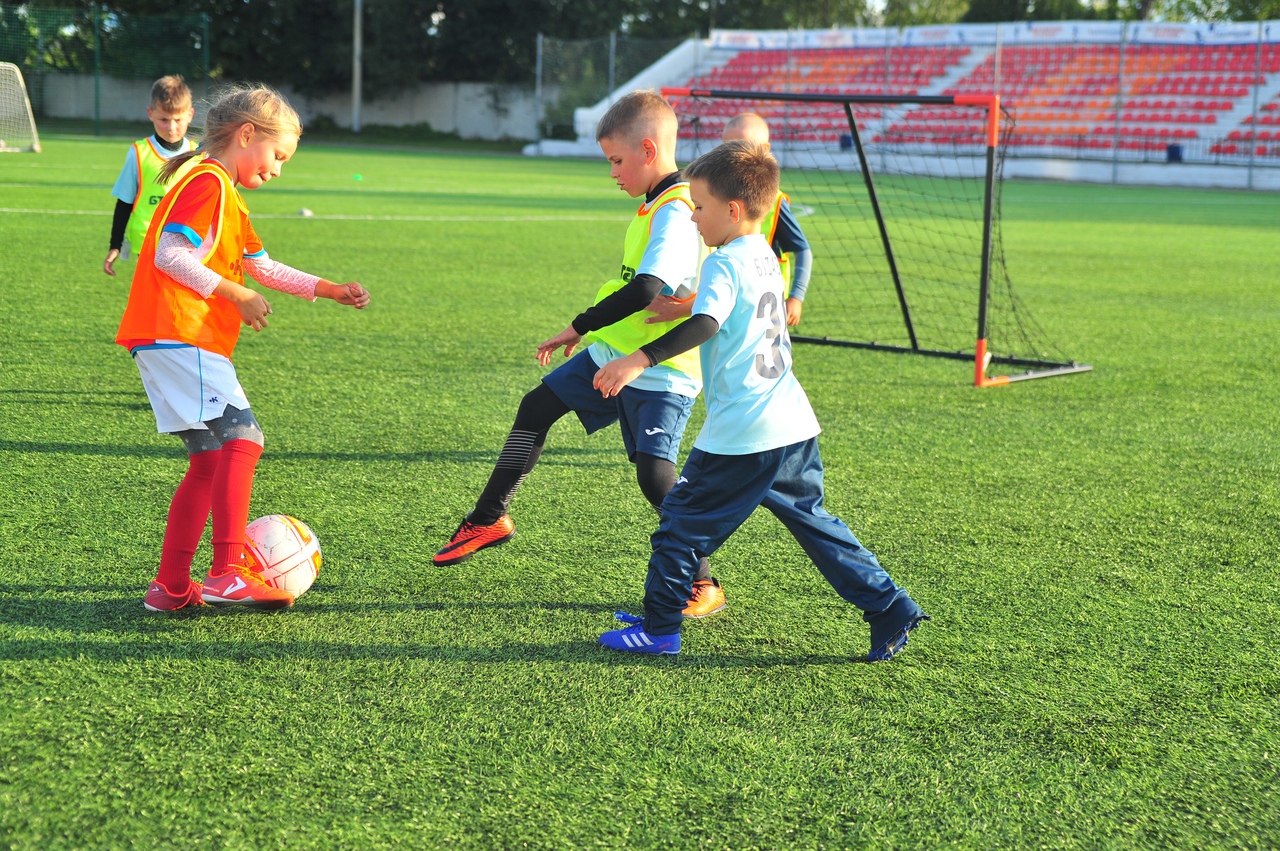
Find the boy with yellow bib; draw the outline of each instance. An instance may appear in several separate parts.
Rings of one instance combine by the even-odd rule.
[[[107,275],[115,276],[114,262],[121,257],[129,258],[130,252],[140,253],[147,230],[158,205],[169,187],[195,165],[193,161],[168,180],[161,180],[160,170],[170,158],[195,150],[197,143],[185,136],[194,115],[192,94],[180,76],[173,75],[160,78],[153,85],[147,114],[155,129],[154,135],[133,144],[126,156],[125,163],[111,193],[116,200],[108,254],[102,268]]]
[[[787,327],[796,327],[801,320],[804,300],[810,280],[812,265],[812,250],[791,208],[789,196],[778,189],[761,222],[761,230],[778,260],[784,284],[785,318]],[[722,135],[722,142],[746,141],[770,150],[768,123],[756,113],[745,112],[727,122]],[[654,306],[654,316],[648,321],[658,323],[689,316],[691,303],[661,298]]]
[[[788,328],[799,325],[811,274],[813,252],[791,209],[789,196],[778,190],[761,223],[761,232],[766,238],[779,262],[784,284],[786,321]],[[726,124],[722,137],[723,143],[740,140],[762,146],[767,152],[770,148],[768,124],[756,113],[747,112],[737,116]]]
[[[656,510],[676,482],[676,461],[685,426],[703,383],[696,351],[653,365],[619,396],[605,400],[591,383],[602,365],[633,352],[684,321],[647,323],[648,307],[659,297],[687,300],[693,298],[703,250],[692,216],[693,204],[675,162],[678,122],[670,105],[657,93],[637,90],[619,99],[597,125],[596,139],[611,165],[611,176],[625,193],[644,199],[627,231],[619,276],[600,287],[594,305],[578,315],[565,330],[538,345],[535,356],[544,367],[560,348],[570,360],[545,376],[539,386],[524,397],[496,466],[474,507],[433,560],[439,566],[461,563],[482,549],[507,542],[514,536],[514,524],[507,510],[517,490],[535,466],[551,426],[572,410],[589,434],[618,421],[628,457],[635,465],[640,489]],[[725,597],[703,559],[683,615],[699,618],[723,609]],[[586,351],[573,355],[583,339],[590,343]]]

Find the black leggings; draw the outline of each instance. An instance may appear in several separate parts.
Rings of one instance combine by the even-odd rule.
[[[474,524],[489,525],[505,514],[518,489],[539,459],[550,427],[571,411],[544,383],[525,395],[519,407],[514,423],[493,471],[469,518]],[[645,497],[656,510],[674,485],[676,476],[675,465],[668,460],[644,453],[636,453],[635,460],[638,483]]]

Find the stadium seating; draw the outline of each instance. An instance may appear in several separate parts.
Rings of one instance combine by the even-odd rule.
[[[862,48],[741,51],[723,66],[687,81],[688,87],[727,90],[778,91],[811,93],[874,94],[916,94],[929,87],[970,52],[967,47],[899,47],[891,48]],[[847,118],[839,107],[790,103],[761,106],[760,111],[775,127],[775,139],[793,142],[837,142],[839,136],[848,131]],[[740,111],[740,105],[724,101],[701,110],[699,126],[682,128],[683,137],[718,137],[725,122]],[[855,113],[861,130],[882,117],[879,109],[856,109]]]
[[[1128,46],[1122,58],[1119,44],[1064,47],[1013,47],[1001,51],[1001,80],[996,82],[993,56],[954,87],[955,92],[999,90],[1016,123],[1009,139],[1009,145],[1050,144],[1061,146],[1130,150],[1159,150],[1170,144],[1216,135],[1220,116],[1236,110],[1239,99],[1249,96],[1255,83],[1266,84],[1266,74],[1255,74],[1259,60],[1254,47],[1222,47]],[[1280,71],[1280,56],[1269,50],[1263,65],[1264,72]],[[1125,92],[1117,92],[1122,62]],[[1114,102],[1120,99],[1118,115]]]
[[[1171,144],[1194,144],[1214,155],[1248,154],[1254,142],[1253,155],[1280,158],[1280,95],[1261,105],[1256,122],[1250,113],[1255,86],[1273,88],[1280,73],[1280,45],[1183,46],[1096,44],[1005,45],[998,55],[992,50],[967,73],[960,75],[961,63],[972,54],[969,47],[910,47],[740,51],[725,64],[687,81],[690,88],[856,94],[957,94],[998,92],[1009,114],[1004,131],[1006,143],[1015,148],[1066,148],[1077,150],[1162,151]],[[869,130],[874,138],[897,144],[980,144],[982,130],[969,112],[929,107],[887,115],[878,109],[858,109],[859,130]],[[843,110],[832,106],[790,103],[762,107],[781,141],[837,144],[848,129]],[[714,137],[742,105],[724,100],[701,112],[700,126],[683,128],[684,136]]]
[[[1209,147],[1212,153],[1230,157],[1258,157],[1280,160],[1280,94],[1268,101],[1259,105],[1257,118],[1251,115],[1242,120],[1240,127],[1231,131],[1222,139]]]

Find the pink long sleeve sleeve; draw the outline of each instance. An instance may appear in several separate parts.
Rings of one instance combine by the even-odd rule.
[[[174,232],[166,232],[161,234],[157,248],[155,262],[157,269],[205,298],[213,294],[221,280],[220,275],[202,264],[195,256],[196,247],[185,235]],[[267,287],[312,301],[316,299],[315,290],[320,278],[271,259],[264,250],[255,255],[244,258],[245,271],[257,281]]]
[[[263,285],[288,294],[314,301],[316,287],[321,278],[272,260],[265,251],[244,258],[245,271]]]
[[[163,232],[160,236],[155,255],[155,265],[158,270],[207,299],[213,294],[221,280],[221,276],[216,272],[203,265],[195,256],[196,247],[185,235],[174,232]]]

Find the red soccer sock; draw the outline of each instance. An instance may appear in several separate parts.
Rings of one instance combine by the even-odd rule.
[[[244,544],[254,472],[263,447],[250,440],[238,439],[225,443],[219,453],[220,457],[212,488],[213,542],[213,560],[210,576],[220,576],[240,565],[243,560]]]
[[[171,502],[162,549],[159,571],[156,579],[174,594],[182,594],[188,586],[192,561],[210,514],[214,479],[220,452],[210,451],[190,455],[190,465]]]

